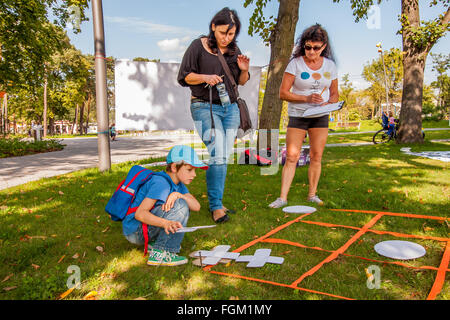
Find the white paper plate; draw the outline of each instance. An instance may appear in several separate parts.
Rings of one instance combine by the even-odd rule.
[[[316,211],[317,209],[313,207],[296,205],[298,206],[291,206],[285,207],[281,210],[284,212],[289,213],[299,214],[304,213],[311,213]]]
[[[385,241],[379,243],[374,246],[375,251],[380,255],[395,259],[403,260],[407,260],[419,258],[425,255],[426,251],[424,247],[416,243],[407,241],[395,240]]]

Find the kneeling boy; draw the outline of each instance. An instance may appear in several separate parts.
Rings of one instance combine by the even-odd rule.
[[[200,205],[194,196],[190,194],[186,186],[192,182],[196,175],[195,170],[199,168],[206,170],[208,166],[201,162],[193,149],[189,146],[177,145],[170,150],[166,160],[167,164],[166,172],[158,172],[144,185],[138,191],[131,207],[139,206],[135,214],[129,214],[123,221],[123,233],[129,242],[140,245],[145,243],[144,233],[147,228],[148,240],[153,241],[147,264],[152,265],[174,266],[184,264],[188,262],[187,258],[176,254],[179,252],[184,233],[175,233],[179,228],[187,226],[190,211],[200,211]]]

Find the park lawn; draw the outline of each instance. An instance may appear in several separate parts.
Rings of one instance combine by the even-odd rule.
[[[120,223],[111,221],[104,208],[114,190],[133,164],[144,164],[163,159],[153,159],[115,165],[110,172],[102,174],[95,168],[37,181],[0,191],[0,261],[0,299],[55,299],[68,290],[67,283],[73,273],[68,273],[69,266],[78,266],[81,273],[81,288],[71,292],[64,299],[83,299],[89,292],[96,299],[237,299],[335,299],[330,296],[263,283],[209,273],[189,263],[178,267],[147,267],[142,248],[128,243],[122,235]],[[303,219],[306,220],[361,227],[373,218],[374,214],[334,211],[330,209],[352,209],[382,211],[449,217],[450,176],[448,163],[404,154],[399,149],[404,146],[387,144],[355,147],[327,148],[324,155],[323,166],[318,195],[325,201],[325,205]],[[233,250],[298,217],[266,206],[278,196],[280,189],[281,166],[275,175],[261,175],[262,167],[234,164],[229,166],[224,205],[237,210],[228,223],[216,227],[185,234],[181,254],[186,255],[196,250],[209,249],[221,244],[229,244]],[[414,269],[344,256],[340,256],[301,282],[299,287],[356,299],[426,299],[436,276],[435,270]],[[266,264],[263,268],[249,269],[242,262],[215,266],[212,270],[275,282],[289,284],[327,257],[331,253],[281,244],[259,243],[241,252],[246,255],[259,248],[271,248],[273,256],[282,256],[286,261],[281,265]],[[272,236],[312,247],[336,250],[358,231],[339,227],[332,228],[303,223],[295,223]],[[449,237],[449,223],[440,221],[393,217],[384,217],[372,228],[411,234],[439,237]],[[207,206],[205,171],[197,170],[197,177],[188,188],[198,198],[202,206],[201,212],[192,212],[188,226],[213,224]],[[392,236],[366,233],[345,252],[350,254],[385,261],[395,261],[375,254],[373,247],[379,241],[397,239]],[[440,241],[411,239],[428,249],[424,257],[404,263],[413,266],[439,266],[445,245]],[[299,167],[296,173],[289,196],[289,205],[308,205],[305,201],[307,193],[307,167]],[[381,289],[368,289],[365,269],[375,265],[381,269]],[[449,150],[450,144],[446,142],[436,143],[427,142],[422,145],[410,145],[412,151]],[[437,299],[450,299],[450,276],[447,272],[446,281]]]

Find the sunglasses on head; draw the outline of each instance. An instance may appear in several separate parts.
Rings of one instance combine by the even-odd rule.
[[[304,45],[304,49],[307,51],[310,51],[312,48],[314,51],[318,51],[325,45],[318,46]]]

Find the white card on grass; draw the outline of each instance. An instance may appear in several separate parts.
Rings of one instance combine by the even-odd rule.
[[[424,247],[416,243],[408,241],[394,240],[385,241],[378,243],[374,246],[375,251],[379,254],[393,259],[406,260],[414,259],[419,258],[425,255],[426,251]]]
[[[297,205],[298,206],[292,206],[284,207],[282,210],[283,212],[290,213],[298,214],[311,213],[315,212],[317,209],[313,207]]]

